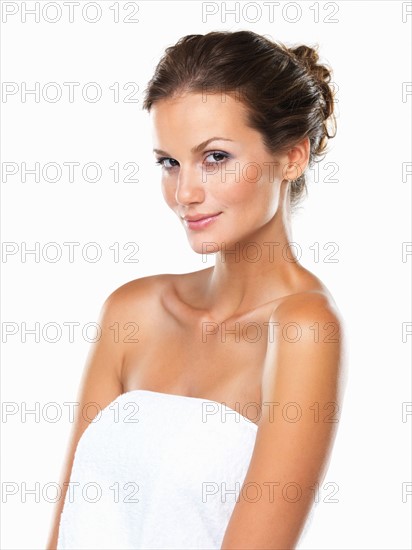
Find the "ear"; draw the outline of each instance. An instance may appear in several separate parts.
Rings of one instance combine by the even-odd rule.
[[[310,150],[310,142],[308,136],[291,148],[285,155],[285,161],[282,174],[284,179],[290,180],[294,180],[300,177],[305,170],[309,162]]]

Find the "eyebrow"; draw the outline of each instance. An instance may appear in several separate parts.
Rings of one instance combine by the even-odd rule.
[[[229,141],[233,142],[234,140],[228,138],[218,137],[212,137],[197,145],[192,148],[191,149],[191,153],[195,154],[199,152],[205,148],[210,142],[215,141]],[[168,155],[168,153],[162,150],[158,149],[153,149],[153,152],[158,153],[156,154]]]

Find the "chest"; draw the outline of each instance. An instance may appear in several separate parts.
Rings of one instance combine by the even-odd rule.
[[[122,371],[124,391],[143,389],[159,392],[205,398],[225,404],[255,422],[261,402],[261,381],[268,340],[268,313],[263,312],[258,316],[250,317],[223,323],[201,322],[186,324],[171,318],[165,317],[150,330],[142,324],[138,343],[126,347]]]

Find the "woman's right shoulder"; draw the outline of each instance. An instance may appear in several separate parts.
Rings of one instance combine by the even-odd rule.
[[[169,273],[150,275],[137,278],[123,284],[111,292],[104,301],[103,310],[112,313],[109,317],[114,317],[119,318],[125,315],[130,318],[134,317],[135,313],[139,315],[148,313],[154,320],[157,315],[162,313],[166,304],[170,302],[170,298],[190,294],[194,289],[198,289],[204,278],[209,273],[210,267],[203,270],[185,273],[175,274]]]
[[[170,289],[173,285],[173,279],[177,275],[169,274],[157,274],[140,277],[129,281],[114,289],[106,298],[102,307],[113,309],[121,308],[123,311],[131,309],[136,310],[136,307],[145,307],[153,306],[159,299],[162,293]]]

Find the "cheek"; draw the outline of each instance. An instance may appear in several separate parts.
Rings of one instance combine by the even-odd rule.
[[[161,189],[164,199],[168,206],[174,206],[176,203],[175,197],[176,187],[177,186],[173,185],[169,178],[166,182],[166,178],[162,178],[161,185]]]
[[[223,205],[228,207],[233,206],[248,206],[256,193],[256,189],[259,184],[255,182],[255,171],[243,169],[241,162],[236,165],[231,163],[226,170],[224,167],[211,177],[209,176],[207,187],[210,194],[217,201]]]
[[[238,206],[243,208],[247,213],[257,209],[260,211],[269,211],[276,202],[276,198],[279,192],[279,182],[264,164],[251,161],[247,163],[239,164],[239,168],[234,173],[234,166],[230,167],[233,173],[226,175],[226,181],[223,176],[223,172],[214,176],[213,185],[210,186],[210,190],[218,201],[227,206]]]

